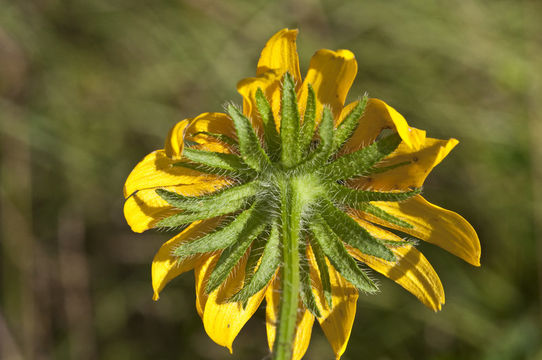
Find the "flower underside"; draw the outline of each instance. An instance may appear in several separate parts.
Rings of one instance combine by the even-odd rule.
[[[174,254],[180,260],[198,254],[222,251],[205,289],[208,294],[218,288],[248,252],[244,285],[229,301],[245,303],[267,285],[288,256],[291,246],[285,244],[289,233],[295,232],[299,259],[296,275],[300,280],[300,297],[305,307],[316,317],[321,317],[311,286],[306,252],[309,245],[318,268],[327,305],[332,308],[332,291],[326,258],[340,274],[360,291],[371,293],[376,291],[377,287],[349,253],[349,249],[356,249],[365,254],[394,263],[396,259],[390,248],[407,245],[409,241],[390,241],[376,238],[350,216],[346,212],[359,210],[392,224],[409,229],[411,225],[370,203],[374,201],[396,202],[405,200],[420,193],[420,189],[397,192],[381,192],[355,189],[345,186],[347,180],[386,171],[406,163],[384,166],[381,162],[396,149],[402,140],[397,133],[379,137],[373,144],[351,153],[344,153],[342,147],[355,131],[367,103],[366,95],[335,128],[330,107],[324,107],[320,123],[317,124],[315,93],[309,84],[303,120],[300,118],[293,76],[286,72],[282,80],[280,128],[276,122],[270,105],[260,88],[256,94],[257,109],[263,124],[262,139],[256,133],[249,119],[236,107],[230,104],[227,109],[235,127],[237,140],[223,134],[203,133],[211,138],[222,143],[229,151],[224,153],[199,150],[186,140],[182,160],[173,165],[219,175],[231,179],[231,186],[204,196],[189,197],[162,189],[156,190],[157,194],[180,212],[158,221],[156,226],[164,228],[183,228],[195,221],[220,217],[220,224],[215,230],[176,248]]]

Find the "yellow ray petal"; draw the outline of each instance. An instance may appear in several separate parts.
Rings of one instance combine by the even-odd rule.
[[[186,131],[186,138],[198,142],[199,137],[193,135],[199,132],[205,132],[223,134],[233,138],[236,137],[235,129],[232,121],[228,115],[221,113],[203,113],[192,120]],[[203,136],[202,140],[207,140],[204,142],[209,142],[207,138]]]
[[[218,259],[218,255],[214,255],[196,267],[195,273],[196,277],[196,306],[204,324],[204,327],[209,337],[216,343],[229,349],[232,354],[232,345],[235,338],[243,326],[252,316],[259,306],[265,295],[265,288],[250,298],[244,309],[241,302],[228,302],[227,300],[242,288],[244,282],[246,259],[246,255],[243,259],[232,271],[230,275],[223,285],[209,294],[205,294],[205,287],[207,282]]]
[[[358,295],[358,290],[341,276],[326,259],[328,266],[332,291],[332,308],[330,309],[325,301],[319,271],[311,249],[309,249],[308,256],[310,264],[311,276],[315,297],[322,316],[318,320],[335,354],[336,359],[340,359],[346,348],[351,332],[355,317]]]
[[[299,310],[296,325],[296,332],[294,336],[294,340],[292,354],[292,360],[300,360],[306,352],[310,342],[314,320],[314,316],[300,303],[300,312]],[[279,312],[280,295],[281,291],[280,286],[280,281],[277,276],[270,286],[268,287],[265,295],[267,304],[266,307],[266,326],[269,349],[272,351],[276,335],[276,324]]]
[[[153,228],[158,221],[179,212],[172,207],[155,192],[156,188],[140,190],[127,199],[124,205],[124,215],[128,224],[134,232],[142,232],[147,230]],[[195,196],[216,191],[226,185],[227,181],[223,179],[216,179],[212,181],[202,181],[198,183],[190,185],[160,187],[186,196]]]
[[[263,74],[269,70],[276,70],[280,77],[287,71],[293,76],[298,86],[301,82],[301,78],[299,66],[299,61],[296,46],[296,39],[298,32],[297,28],[294,30],[282,29],[270,38],[262,51],[257,67],[257,75]]]
[[[166,155],[172,159],[177,160],[181,159],[184,146],[184,137],[186,128],[189,126],[191,119],[184,119],[172,127],[169,132],[165,142],[165,147],[164,147]]]
[[[180,233],[162,245],[152,261],[152,284],[154,292],[153,300],[159,300],[159,294],[164,287],[173,279],[181,274],[194,268],[200,261],[204,261],[208,258],[208,254],[198,255],[179,261],[178,258],[172,255],[174,250],[180,245],[185,242],[191,241],[210,231],[216,227],[219,222],[217,218],[204,221],[198,221],[193,223]]]
[[[397,258],[398,263],[391,263],[379,258],[366,255],[355,249],[350,249],[351,254],[359,260],[365,263],[373,269],[393,280],[415,296],[425,305],[435,311],[440,310],[445,301],[444,292],[440,279],[427,259],[417,250],[411,245],[390,248]]]
[[[195,280],[196,304],[196,309],[199,315],[203,319],[203,312],[209,295],[205,293],[204,288],[211,273],[215,266],[220,254],[218,253],[214,253],[212,254],[208,254],[208,257],[203,261],[196,265],[194,269]]]
[[[445,301],[445,296],[441,281],[434,269],[424,255],[417,250],[412,245],[408,244],[400,247],[389,247],[397,258],[397,262],[393,263],[371,256],[364,254],[357,249],[349,248],[349,252],[357,259],[365,263],[373,269],[393,280],[415,296],[425,305],[435,311],[440,310]],[[394,234],[359,218],[353,217],[357,222],[374,236],[381,239],[400,242],[401,238]]]
[[[443,160],[458,143],[457,139],[442,140],[431,138],[425,138],[423,143],[415,150],[409,147],[403,142],[399,146],[396,151],[382,162],[382,166],[388,166],[405,162],[409,162],[408,164],[380,173],[374,174],[369,177],[358,178],[350,183],[357,187],[369,187],[381,190],[403,190],[414,187],[421,187],[431,170]],[[412,128],[413,133],[420,130]]]
[[[138,190],[149,189],[160,187],[191,184],[217,179],[217,176],[200,173],[200,172],[173,165],[179,161],[168,157],[164,150],[157,150],[147,155],[143,160],[138,163],[127,178],[124,188],[124,195],[126,198]]]
[[[356,212],[357,215],[372,222],[381,224],[391,228],[397,229],[440,247],[461,258],[467,262],[475,266],[480,266],[480,255],[481,251],[478,237],[472,226],[462,217],[458,214],[430,203],[419,195],[402,202],[371,202],[386,212],[406,221],[415,227],[412,229],[403,228],[386,222],[361,212]]]
[[[307,97],[307,87],[310,83],[314,89],[316,97],[316,108],[317,122],[321,117],[323,105],[329,105],[333,112],[334,118],[338,118],[342,109],[348,92],[352,84],[357,73],[357,63],[353,53],[348,50],[341,50],[333,51],[325,49],[321,49],[316,52],[311,59],[307,75],[299,92],[298,97],[303,103]]]
[[[357,150],[372,143],[383,129],[395,129],[398,133],[405,144],[412,149],[418,149],[422,145],[425,138],[425,131],[420,130],[413,132],[407,123],[404,117],[393,108],[379,99],[371,98],[369,100],[364,113],[360,120],[359,124],[352,136],[345,146],[348,152],[352,152]],[[341,117],[346,116],[348,110],[345,108]]]
[[[258,88],[261,88],[271,105],[275,121],[277,125],[277,131],[279,131],[280,117],[279,118],[280,106],[280,84],[281,74],[273,70],[271,70],[254,77],[246,78],[240,81],[237,85],[237,89],[243,98],[243,112],[252,122],[257,132],[261,134],[261,119],[257,109],[255,97]]]

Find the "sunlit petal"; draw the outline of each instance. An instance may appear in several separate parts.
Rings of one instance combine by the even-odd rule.
[[[124,215],[133,232],[142,232],[152,228],[159,221],[178,212],[172,207],[156,193],[156,188],[139,190],[125,201],[124,208]],[[207,193],[213,192],[223,187],[229,183],[225,179],[216,179],[209,181],[203,181],[190,185],[168,186],[164,186],[160,188],[187,196],[198,196]]]
[[[178,161],[167,156],[164,150],[157,150],[147,155],[143,160],[138,163],[127,178],[124,188],[124,195],[126,198],[138,190],[151,189],[168,186],[195,184],[204,181],[208,181],[219,178],[214,175],[210,175],[191,170],[178,166],[174,166]]]
[[[371,98],[368,102],[364,113],[360,120],[359,124],[350,140],[345,144],[346,152],[352,152],[360,149],[372,143],[383,129],[392,129],[396,130],[406,145],[413,150],[417,150],[424,143],[425,135],[425,131],[419,130],[414,132],[406,121],[404,117],[393,108],[379,99]],[[344,118],[348,112],[346,106],[340,118]]]
[[[349,252],[356,258],[365,263],[373,269],[393,280],[415,296],[426,306],[436,311],[440,310],[445,301],[445,297],[442,284],[434,269],[422,253],[415,249],[413,245],[408,244],[397,247],[389,247],[395,255],[397,259],[397,263],[392,263],[385,260],[364,254],[357,249],[349,248]],[[354,217],[354,219],[374,236],[380,239],[392,241],[401,241],[402,239],[396,235],[361,219]]]
[[[198,137],[197,132],[206,132],[226,135],[233,138],[236,137],[233,123],[231,119],[228,115],[221,113],[203,113],[192,120],[186,131],[186,138],[201,143],[202,141],[209,142],[207,137]]]
[[[308,71],[301,88],[298,97],[304,104],[307,96],[307,87],[310,83],[314,89],[316,97],[316,109],[317,119],[320,118],[324,104],[330,106],[335,118],[339,117],[347,95],[357,73],[357,63],[353,53],[348,50],[340,50],[334,51],[323,49],[316,52],[311,59]]]
[[[336,359],[340,359],[346,348],[351,332],[356,312],[357,300],[359,295],[357,289],[342,277],[333,267],[327,259],[332,290],[332,308],[330,309],[324,298],[323,290],[317,265],[311,250],[308,253],[310,264],[311,276],[315,297],[322,316],[318,320],[335,354]]]
[[[225,283],[209,294],[205,294],[205,287],[218,258],[217,254],[208,258],[205,262],[201,262],[195,269],[196,287],[196,305],[198,312],[202,318],[205,329],[209,337],[216,343],[229,349],[230,353],[233,352],[232,345],[235,338],[245,324],[252,316],[259,306],[265,295],[265,288],[253,296],[249,299],[245,308],[243,308],[243,304],[239,302],[227,302],[229,298],[241,289],[244,281],[246,257],[234,268]]]
[[[462,217],[458,214],[430,203],[421,196],[418,195],[410,199],[402,202],[374,202],[372,203],[387,212],[413,225],[412,229],[404,228],[394,225],[360,212],[355,213],[362,217],[375,223],[379,223],[388,227],[397,229],[440,247],[461,258],[472,265],[480,266],[480,255],[481,251],[478,237],[472,226]]]
[[[368,187],[381,190],[405,190],[410,188],[421,187],[432,169],[441,162],[458,143],[457,139],[442,140],[431,138],[425,138],[420,146],[415,150],[409,147],[403,142],[399,146],[396,151],[383,161],[381,166],[389,166],[409,162],[406,164],[381,173],[377,173],[373,174],[369,177],[363,177],[350,182],[356,187]],[[416,133],[421,130],[412,128],[412,132]]]
[[[296,38],[298,33],[297,29],[293,30],[283,29],[278,32],[270,38],[261,53],[257,68],[257,75],[263,74],[269,70],[275,70],[281,77],[285,72],[289,72],[294,78],[297,84],[301,84],[301,77],[299,67],[299,62],[296,45]]]
[[[280,117],[279,118],[280,106],[280,76],[275,70],[271,70],[254,77],[246,78],[240,81],[237,85],[237,89],[243,98],[243,112],[252,122],[258,133],[262,132],[261,127],[262,125],[260,116],[257,111],[255,95],[259,87],[261,88],[271,105],[278,131],[279,131]]]
[[[218,219],[210,219],[212,220],[198,221],[193,223],[183,231],[162,245],[153,260],[151,272],[152,274],[152,284],[154,292],[153,300],[158,300],[160,291],[173,279],[181,274],[194,268],[199,262],[204,261],[208,258],[207,254],[199,255],[180,260],[173,255],[173,251],[180,245],[185,242],[191,241],[212,230],[217,226]]]

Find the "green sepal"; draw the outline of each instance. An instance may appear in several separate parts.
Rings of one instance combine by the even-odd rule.
[[[407,165],[413,163],[410,161],[404,161],[399,163],[391,165],[385,166],[373,167],[369,170],[368,171],[368,175],[383,173],[393,169]]]
[[[360,203],[352,207],[379,218],[389,223],[405,228],[412,229],[414,226],[407,222],[392,215],[378,207],[369,203]]]
[[[267,243],[267,239],[269,235],[265,230],[253,241],[249,250],[249,253],[245,267],[245,275],[244,280],[243,287],[249,283],[257,269],[258,262],[261,258],[264,250]]]
[[[370,233],[344,212],[338,209],[332,204],[332,203],[329,202],[322,204],[321,211],[322,216],[333,231],[342,241],[368,255],[374,256],[392,262],[396,261],[395,255],[383,244],[377,239],[373,237]]]
[[[264,230],[266,225],[264,221],[260,218],[261,214],[254,213],[252,218],[246,225],[236,241],[229,247],[223,250],[217,263],[210,276],[204,293],[209,294],[224,282],[233,269],[239,262],[241,258],[246,252],[248,248],[256,237]]]
[[[236,186],[230,188],[222,189],[208,195],[198,196],[184,196],[180,194],[163,189],[156,189],[156,193],[170,205],[174,207],[182,210],[195,212],[208,211],[210,212],[218,210],[226,206],[231,202],[253,196],[257,193],[260,185],[256,182],[250,182],[245,184]]]
[[[305,308],[309,310],[315,317],[319,318],[321,317],[321,313],[317,305],[316,300],[314,294],[312,290],[312,285],[310,275],[310,270],[309,263],[307,257],[307,242],[302,238],[299,245],[300,259],[300,296]]]
[[[320,142],[318,146],[310,155],[302,167],[306,171],[311,171],[320,167],[327,162],[328,159],[331,154],[331,150],[333,141],[333,117],[331,108],[325,106],[323,110],[322,120],[319,126],[319,132]]]
[[[358,101],[355,107],[351,111],[344,119],[339,125],[336,130],[333,137],[333,144],[331,152],[333,154],[342,147],[343,144],[352,136],[358,125],[361,117],[366,107],[368,100],[368,96],[364,94],[362,100]]]
[[[283,78],[281,105],[281,121],[280,126],[281,148],[281,162],[286,167],[292,167],[298,163],[298,140],[300,124],[299,113],[297,105],[297,97],[295,89],[294,79],[290,73],[286,72]]]
[[[309,225],[310,229],[314,236],[315,240],[336,270],[348,281],[354,285],[358,290],[373,293],[379,290],[374,283],[357,264],[357,262],[350,255],[344,246],[342,242],[337,236],[329,227],[326,221],[319,215],[315,215]]]
[[[159,228],[163,227],[168,228],[176,227],[193,222],[199,220],[203,220],[216,217],[235,212],[239,210],[244,207],[246,203],[246,199],[237,199],[239,200],[232,201],[226,204],[219,208],[212,208],[206,211],[205,210],[201,211],[194,212],[184,211],[180,213],[170,216],[159,221],[155,226],[155,227]]]
[[[357,176],[369,174],[372,167],[395,150],[400,143],[401,139],[398,134],[394,133],[362,149],[352,153],[347,154],[337,159],[333,162],[325,166],[320,172],[325,177],[327,181],[345,180]]]
[[[182,167],[200,172],[206,174],[225,176],[235,178],[245,178],[253,176],[253,170],[247,167],[241,170],[226,170],[222,168],[214,167],[209,166],[191,162],[184,161],[180,161],[173,164],[173,166]]]
[[[185,148],[183,152],[183,157],[194,162],[213,168],[217,168],[229,171],[243,171],[247,169],[247,166],[239,156],[231,154],[212,152],[188,148]],[[183,162],[178,165],[183,166]]]
[[[200,253],[206,253],[226,248],[239,238],[240,235],[248,221],[252,219],[257,204],[255,201],[251,207],[238,215],[233,221],[227,222],[214,231],[203,236],[195,240],[181,244],[174,250],[173,255],[181,258]]]
[[[266,166],[270,164],[270,161],[262,147],[249,119],[235,106],[232,104],[228,104],[228,113],[231,117],[234,123],[236,129],[241,156],[244,162],[256,171],[262,171]]]
[[[308,84],[308,89],[306,105],[304,114],[303,123],[300,130],[299,143],[299,150],[300,160],[304,157],[309,150],[314,134],[316,123],[316,103],[315,94],[311,84]]]
[[[414,246],[416,243],[416,241],[412,240],[389,240],[379,239],[380,242],[389,247],[393,248],[397,248],[405,246],[410,245]]]
[[[369,191],[353,189],[339,184],[331,184],[330,189],[332,194],[331,198],[337,202],[351,207],[355,207],[359,203],[371,201],[389,201],[394,202],[403,201],[421,193],[421,188],[417,188],[409,191],[395,192],[387,192]]]
[[[183,143],[185,147],[190,147],[195,146],[200,144],[198,142],[187,139],[185,139],[184,138]]]
[[[247,283],[245,282],[244,287],[229,300],[244,302],[261,290],[270,282],[273,276],[280,265],[281,256],[280,241],[280,232],[278,224],[275,222],[272,226],[269,236],[262,255],[260,264],[254,274]]]
[[[313,251],[318,269],[319,270],[324,296],[330,310],[332,307],[332,291],[329,273],[328,266],[326,261],[324,252],[318,242],[312,237],[310,239],[311,247]]]
[[[196,136],[201,134],[204,135],[208,136],[217,140],[236,149],[238,149],[238,145],[237,141],[230,137],[224,134],[215,133],[204,131],[200,131],[195,133],[191,136]]]
[[[277,131],[276,124],[271,106],[260,87],[258,89],[255,95],[256,105],[261,118],[263,123],[264,131],[264,138],[267,149],[268,154],[271,159],[275,161],[279,159],[280,155],[280,137]]]

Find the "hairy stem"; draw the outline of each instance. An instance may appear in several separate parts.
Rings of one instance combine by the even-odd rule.
[[[299,271],[299,236],[301,215],[303,204],[302,200],[299,196],[299,189],[295,181],[285,179],[280,183],[281,195],[283,266],[281,276],[282,290],[278,323],[277,336],[274,345],[274,360],[290,360],[292,356],[293,344],[296,327],[299,299],[300,278]]]

